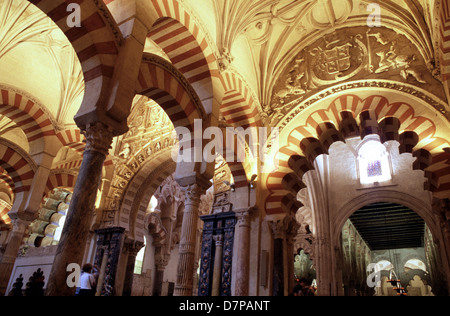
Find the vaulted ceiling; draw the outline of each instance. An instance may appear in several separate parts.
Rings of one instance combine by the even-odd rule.
[[[381,4],[383,23],[400,33],[405,33],[420,44],[419,51],[427,62],[434,62],[435,52],[438,48],[439,30],[432,26],[436,16],[434,1],[378,0],[245,0],[227,0],[205,1],[200,7],[197,0],[184,0],[182,4],[203,31],[221,65],[242,77],[258,98],[254,101],[260,105],[260,110],[270,114],[275,85],[280,76],[296,55],[317,39],[331,33],[340,28],[367,25],[368,4]],[[0,66],[3,70],[0,74],[0,83],[7,82],[14,87],[22,87],[47,107],[57,125],[74,124],[73,119],[82,101],[84,89],[82,72],[70,44],[54,23],[28,1],[24,0],[0,0],[0,21],[2,26],[0,30]],[[149,39],[145,51],[165,56],[161,48]],[[114,6],[112,1],[105,1],[110,10],[120,10],[121,6]]]
[[[238,71],[255,91],[263,108],[267,110],[272,100],[274,87],[278,78],[295,56],[318,39],[330,34],[341,28],[348,27],[367,26],[367,17],[371,11],[369,4],[379,4],[381,8],[382,24],[401,34],[408,34],[409,38],[419,43],[419,50],[426,61],[433,61],[439,35],[438,30],[431,26],[436,17],[434,1],[378,0],[373,1],[357,0],[303,0],[299,1],[283,0],[255,0],[251,1],[231,0],[220,0],[200,6],[196,0],[186,0],[186,5],[195,12],[195,16],[200,20],[217,46],[217,49],[225,64]]]
[[[73,118],[80,107],[84,92],[84,84],[80,64],[70,43],[60,29],[40,10],[28,1],[24,0],[0,0],[0,70],[0,87],[9,90],[19,89],[33,99],[44,106],[46,111],[54,125],[61,127],[69,125],[75,125]]]

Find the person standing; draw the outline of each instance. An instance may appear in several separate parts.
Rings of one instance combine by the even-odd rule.
[[[82,269],[82,272],[80,278],[80,288],[76,296],[95,296],[96,292],[97,282],[95,274],[95,270],[93,266],[90,264],[85,264]]]

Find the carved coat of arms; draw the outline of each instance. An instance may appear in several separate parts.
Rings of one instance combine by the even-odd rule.
[[[309,56],[310,54],[312,69],[311,74],[311,79],[318,84],[325,84],[333,82],[345,80],[353,76],[361,70],[364,66],[364,60],[367,55],[367,48],[357,35],[349,39],[330,41],[311,50]]]
[[[317,66],[320,71],[331,75],[338,74],[343,72],[347,70],[351,67],[350,56],[350,52],[349,48],[354,46],[348,43],[343,45],[334,47],[334,48],[328,50],[324,50],[319,53],[318,63]]]

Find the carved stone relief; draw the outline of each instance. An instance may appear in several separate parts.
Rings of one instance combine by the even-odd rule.
[[[228,183],[230,184],[234,181],[231,181],[232,175],[230,170],[226,162],[222,156],[218,155],[216,159],[215,170],[214,181],[215,193],[217,194],[228,191],[230,190],[230,186],[226,184]]]
[[[111,183],[110,199],[109,208],[116,211],[120,205],[120,201],[129,183],[142,166],[152,157],[162,150],[170,148],[174,145],[177,140],[173,133],[174,129],[169,118],[159,105],[145,97],[141,97],[135,101],[134,107],[128,121],[129,131],[119,139],[120,146],[116,148],[116,152],[113,158],[114,164],[117,167],[114,172],[115,173]]]
[[[416,86],[423,89],[426,85],[429,92],[441,99],[445,99],[445,93],[439,84],[430,84],[437,81],[429,70],[427,64],[413,43],[405,36],[386,28],[375,28],[359,27],[355,28],[345,28],[325,36],[300,52],[289,64],[278,80],[274,88],[271,105],[266,107],[265,111],[266,123],[274,124],[295,107],[313,95],[325,89],[337,84],[352,80],[387,80]]]

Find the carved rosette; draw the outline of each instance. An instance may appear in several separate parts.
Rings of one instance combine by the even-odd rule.
[[[91,151],[100,153],[107,156],[111,147],[114,135],[112,130],[105,126],[103,123],[98,122],[88,126],[84,132],[86,139],[86,143],[85,152]]]

